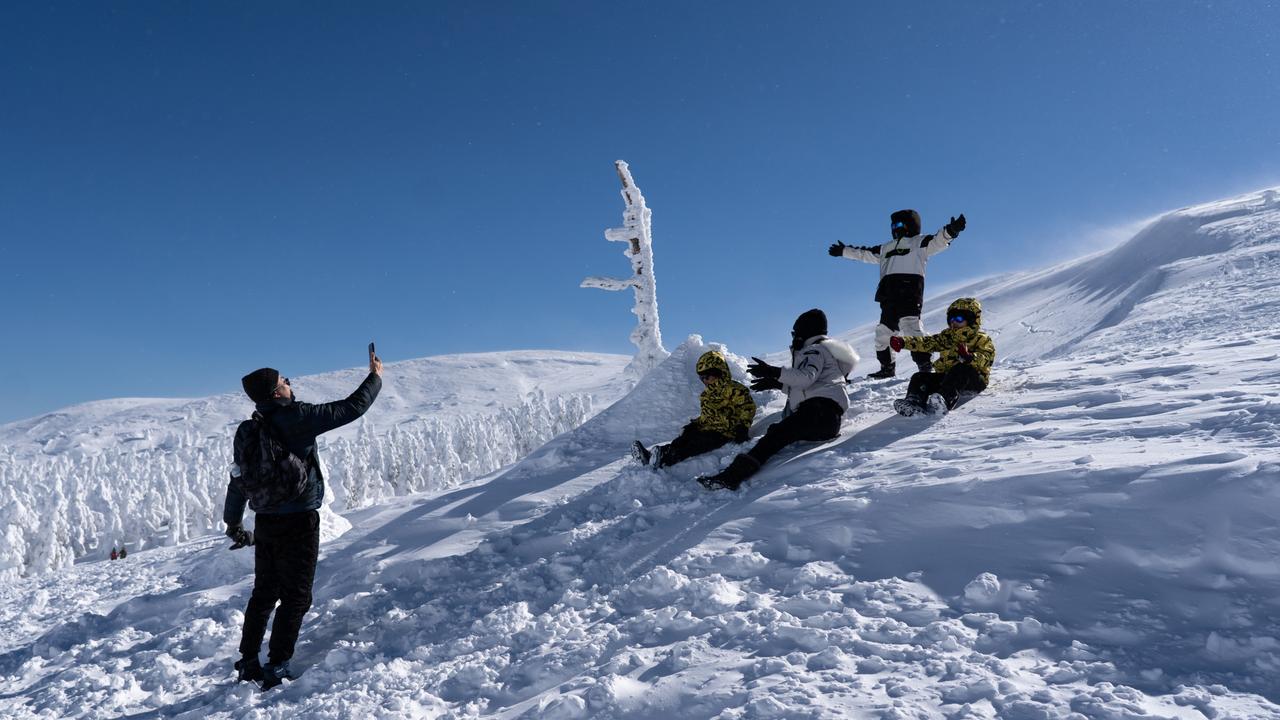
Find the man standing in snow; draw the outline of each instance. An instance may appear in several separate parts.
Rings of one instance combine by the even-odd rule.
[[[880,265],[880,278],[874,300],[881,306],[880,321],[876,328],[874,345],[880,369],[867,376],[874,379],[893,378],[897,372],[888,338],[895,335],[920,336],[925,334],[921,318],[926,264],[930,257],[946,249],[966,226],[965,216],[954,217],[935,234],[921,235],[921,217],[915,210],[901,210],[891,214],[891,242],[878,246],[850,246],[838,241],[829,247],[829,255]],[[912,351],[912,357],[921,372],[930,370],[930,352]]]
[[[256,404],[255,418],[265,432],[305,465],[306,474],[302,492],[293,499],[264,507],[252,507],[256,514],[256,532],[251,533],[241,524],[248,496],[240,475],[255,435],[252,420],[241,424],[235,438],[233,470],[224,507],[225,533],[237,543],[232,547],[255,546],[255,584],[245,612],[239,660],[235,664],[238,680],[260,681],[265,690],[291,678],[288,667],[304,616],[312,603],[312,589],[318,555],[320,521],[318,512],[324,496],[324,480],[316,451],[316,436],[355,421],[367,411],[381,390],[382,363],[371,351],[368,376],[347,399],[317,405],[296,401],[288,379],[272,368],[260,368],[241,379],[244,391]],[[278,601],[279,605],[272,628],[267,666],[261,666],[258,655],[268,620]]]
[[[747,370],[755,379],[751,388],[756,391],[779,389],[786,391],[788,400],[783,419],[769,426],[764,436],[748,451],[735,457],[731,464],[718,474],[697,479],[707,489],[736,489],[771,457],[793,442],[829,440],[838,436],[842,417],[849,404],[846,391],[847,377],[858,360],[856,353],[845,343],[827,337],[827,319],[822,310],[815,308],[800,314],[793,326],[791,347],[793,367],[785,368],[770,365],[755,357]]]

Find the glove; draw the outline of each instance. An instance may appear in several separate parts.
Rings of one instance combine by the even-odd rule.
[[[967,363],[972,361],[974,357],[973,355],[969,350],[966,343],[961,342],[957,344],[956,349],[957,354],[961,362]]]
[[[898,336],[891,336],[889,340],[889,344],[893,351],[897,352],[902,350],[904,346],[904,342],[902,338]]]
[[[828,252],[832,257],[841,257],[846,246],[843,242],[839,241],[830,245]]]
[[[254,541],[253,533],[247,530],[241,525],[232,525],[227,527],[225,534],[235,542],[229,549],[234,550],[253,545]]]
[[[759,378],[767,378],[776,379],[780,377],[781,371],[780,367],[770,365],[757,357],[751,357],[753,363],[748,365],[747,372],[754,377]]]
[[[784,387],[778,378],[757,378],[752,381],[750,386],[753,391],[780,390]]]
[[[966,220],[963,213],[958,217],[951,217],[949,222],[944,226],[945,231],[954,239],[966,228]]]

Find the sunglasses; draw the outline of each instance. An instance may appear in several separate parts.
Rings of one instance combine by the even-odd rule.
[[[705,372],[703,373],[699,373],[698,375],[700,379],[705,380],[718,379],[720,376],[720,374],[716,372]]]
[[[891,224],[891,229],[900,229],[905,228],[905,221],[896,221]]]
[[[291,386],[290,379],[285,377],[272,389],[272,394],[280,390],[282,386]]]
[[[966,322],[969,320],[966,316],[959,315],[949,316],[949,321],[955,323]]]

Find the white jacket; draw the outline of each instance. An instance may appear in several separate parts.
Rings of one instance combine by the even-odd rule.
[[[788,410],[795,410],[803,401],[817,397],[828,398],[838,403],[843,411],[848,409],[849,403],[846,391],[846,377],[854,368],[859,358],[853,349],[845,343],[819,335],[807,339],[801,349],[792,353],[792,368],[782,368],[779,379],[788,397]]]
[[[897,239],[883,245],[866,247],[846,246],[843,251],[843,257],[854,260],[880,265],[880,277],[897,274],[924,275],[928,258],[948,248],[953,238],[943,227],[931,235],[919,235]]]

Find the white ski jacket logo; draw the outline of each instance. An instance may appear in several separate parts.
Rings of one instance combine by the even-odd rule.
[[[800,350],[792,353],[792,368],[782,368],[779,379],[788,397],[788,409],[795,410],[803,401],[817,397],[828,398],[838,403],[844,411],[849,405],[846,389],[846,376],[853,371],[859,358],[855,351],[846,343],[823,336],[815,336],[808,339]]]

